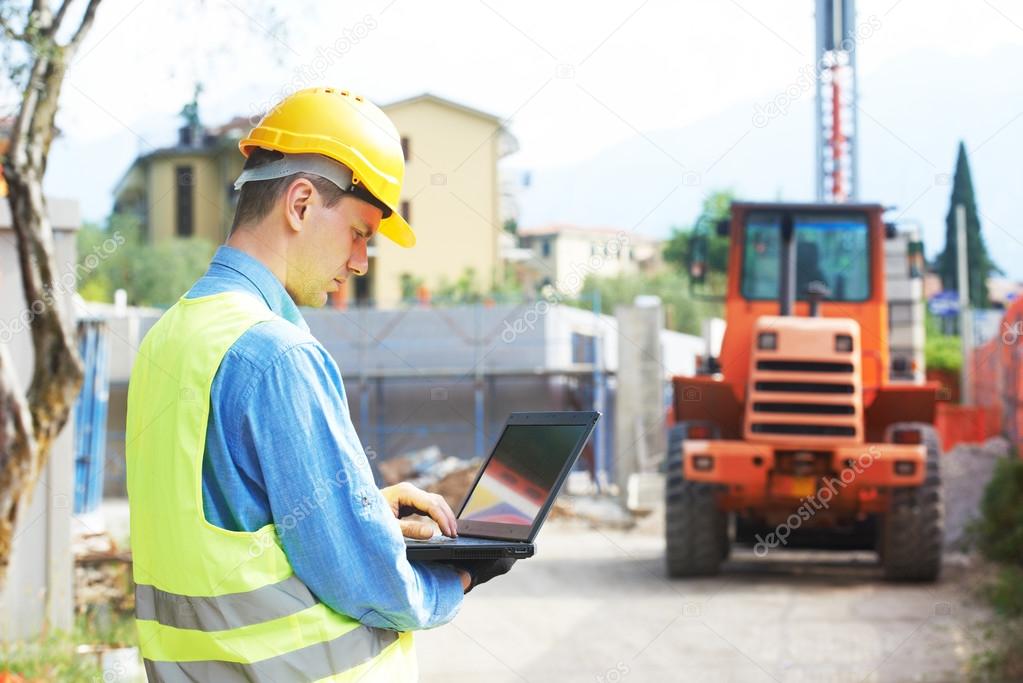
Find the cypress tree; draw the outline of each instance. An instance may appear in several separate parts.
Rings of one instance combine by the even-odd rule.
[[[936,260],[944,290],[958,290],[956,208],[959,203],[965,206],[966,220],[967,263],[971,305],[975,308],[985,308],[989,306],[987,280],[990,275],[1002,272],[988,255],[981,231],[977,207],[965,145],[960,141],[948,213],[946,217],[946,247]]]

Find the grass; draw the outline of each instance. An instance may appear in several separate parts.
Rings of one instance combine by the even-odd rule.
[[[997,614],[981,635],[984,649],[973,655],[969,663],[969,677],[975,683],[997,683],[1023,680],[1023,462],[1014,451],[1005,459],[997,463],[994,474],[985,491],[981,506],[982,516],[972,531],[984,556],[993,563],[990,577],[982,584],[981,593]]]
[[[986,588],[986,595],[991,605],[1000,616],[1012,619],[1023,617],[1023,568],[1011,565],[1000,566],[995,578]]]
[[[7,678],[5,674],[13,674],[27,681],[102,681],[102,671],[94,658],[83,658],[75,653],[76,642],[72,634],[58,632],[34,641],[17,643],[6,646],[0,654],[3,664],[0,668],[0,681],[12,680],[19,682],[18,678]]]
[[[96,682],[105,680],[96,656],[79,654],[76,650],[80,645],[93,645],[113,647],[124,647],[133,646],[136,640],[134,623],[130,614],[112,613],[108,610],[101,609],[78,615],[72,632],[54,632],[36,640],[13,643],[0,647],[0,683],[20,679],[4,677],[5,672],[16,675],[27,682]]]
[[[1009,619],[1001,617],[986,626],[980,638],[987,644],[986,648],[972,655],[968,664],[968,678],[971,683],[1000,683],[1023,680],[1023,655],[1019,651],[1019,645],[1023,640],[1023,622],[1019,619]]]

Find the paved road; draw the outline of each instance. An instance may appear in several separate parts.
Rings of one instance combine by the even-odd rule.
[[[735,552],[718,578],[694,580],[667,580],[663,570],[663,541],[657,528],[628,532],[589,529],[571,521],[550,522],[540,537],[537,557],[519,564],[512,573],[474,591],[453,623],[418,636],[423,683],[540,682],[795,681],[955,681],[986,613],[969,594],[966,557],[948,555],[942,581],[931,585],[893,585],[882,582],[872,553],[825,553],[810,551],[774,551],[762,560],[746,549]]]

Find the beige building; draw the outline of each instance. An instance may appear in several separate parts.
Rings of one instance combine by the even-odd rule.
[[[660,242],[632,231],[610,228],[590,228],[571,225],[552,225],[547,227],[519,230],[519,245],[533,252],[532,262],[538,275],[537,287],[554,286],[562,295],[571,296],[578,294],[588,276],[611,277],[657,270],[662,263]]]
[[[359,299],[367,295],[381,306],[390,306],[402,299],[401,277],[406,274],[432,292],[453,283],[470,269],[474,272],[474,284],[481,292],[489,289],[502,275],[499,241],[501,233],[500,194],[497,164],[500,158],[516,150],[516,142],[504,126],[500,118],[430,94],[423,94],[381,106],[399,130],[406,155],[406,174],[402,194],[402,212],[417,234],[417,246],[410,250],[403,249],[384,239],[375,239],[375,257],[371,263],[369,283],[355,283],[369,292],[358,291]]]
[[[516,149],[516,142],[498,117],[427,93],[382,106],[397,127],[406,156],[406,174],[400,209],[417,234],[417,247],[407,251],[380,237],[371,243],[369,276],[351,280],[343,297],[336,297],[336,306],[358,301],[386,307],[394,306],[413,290],[435,292],[472,271],[475,289],[485,292],[502,276],[500,195],[497,160]],[[138,157],[115,189],[115,210],[138,214],[151,241],[195,235],[221,244],[229,231],[237,195],[232,186],[244,162],[236,146],[251,124],[242,117],[213,130],[186,123],[181,129],[178,144]]]

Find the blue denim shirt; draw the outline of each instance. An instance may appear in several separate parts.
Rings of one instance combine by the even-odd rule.
[[[259,261],[232,247],[219,247],[205,275],[185,294],[188,299],[236,290],[260,298],[279,318],[253,326],[234,343],[225,356],[213,381],[203,469],[203,498],[206,520],[219,527],[236,531],[253,531],[273,522],[294,572],[324,604],[367,625],[404,631],[434,627],[452,620],[464,597],[458,573],[441,564],[407,562],[402,534],[389,506],[375,484],[368,461],[352,422],[339,367],[315,338],[280,281]]]

